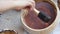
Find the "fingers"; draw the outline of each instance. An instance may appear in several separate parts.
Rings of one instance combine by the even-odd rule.
[[[35,1],[34,0],[30,0],[31,4],[32,2],[31,9],[31,11],[34,7],[35,9]]]
[[[28,6],[32,9],[34,6],[35,8],[35,1],[31,0],[19,0],[21,1],[16,1],[16,5],[17,5],[16,9],[19,10],[24,8]]]
[[[33,7],[35,7],[35,1],[33,0],[28,0],[32,3]]]

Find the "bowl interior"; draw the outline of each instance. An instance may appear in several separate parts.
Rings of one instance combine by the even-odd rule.
[[[36,3],[39,3],[39,1],[40,1],[41,4],[43,2],[44,3],[45,2],[45,3],[49,3],[53,9],[53,11],[51,11],[52,18],[49,23],[51,24],[49,26],[53,23],[56,17],[57,14],[57,10],[53,2],[50,1],[40,1],[40,0],[37,0]],[[32,29],[40,29],[40,28],[33,28],[34,26],[31,25],[31,23],[34,24],[31,22],[31,23],[29,23],[28,22],[26,23],[26,21],[24,20],[25,23],[28,27]],[[33,15],[33,12],[34,12],[35,15],[36,15],[36,12],[33,11],[31,12],[31,11],[28,11],[27,15],[25,15],[27,13],[25,12],[24,16],[23,16],[23,19],[25,19],[25,16],[27,16],[28,15],[30,17],[29,15]],[[34,18],[31,18],[33,20]],[[44,28],[41,28],[41,29],[44,29]],[[27,18],[29,19],[28,17],[26,17]],[[37,9],[39,10],[38,8]],[[38,6],[37,6],[38,7]],[[29,21],[30,22],[30,21]],[[36,24],[35,24],[36,25]],[[39,25],[38,26],[39,26]],[[46,28],[46,27],[45,28]]]

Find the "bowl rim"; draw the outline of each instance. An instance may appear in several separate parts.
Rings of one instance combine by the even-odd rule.
[[[27,25],[24,20],[22,15],[24,14],[22,13],[26,11],[22,11],[21,14],[21,20],[24,26],[29,29],[33,31],[41,31],[51,28],[54,23],[58,23],[57,22],[59,18],[59,9],[57,5],[56,5],[54,1],[52,1],[57,11],[57,14],[55,19],[51,25],[43,29],[35,29],[31,28],[28,26]]]

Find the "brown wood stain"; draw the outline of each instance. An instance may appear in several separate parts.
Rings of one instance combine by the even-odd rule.
[[[49,22],[45,22],[43,21],[37,16],[35,11],[33,9],[32,11],[30,10],[29,9],[28,13],[24,18],[24,19],[26,23],[30,28],[37,29],[42,29],[48,27],[51,23],[52,25],[52,23],[54,20],[56,16],[54,9],[49,3],[43,2],[37,2],[36,5],[36,9],[47,14],[48,15],[52,17],[52,18]]]

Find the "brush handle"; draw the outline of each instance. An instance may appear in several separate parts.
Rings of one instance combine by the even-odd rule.
[[[37,13],[37,15],[41,12],[39,11],[38,10],[34,8],[33,10]]]

